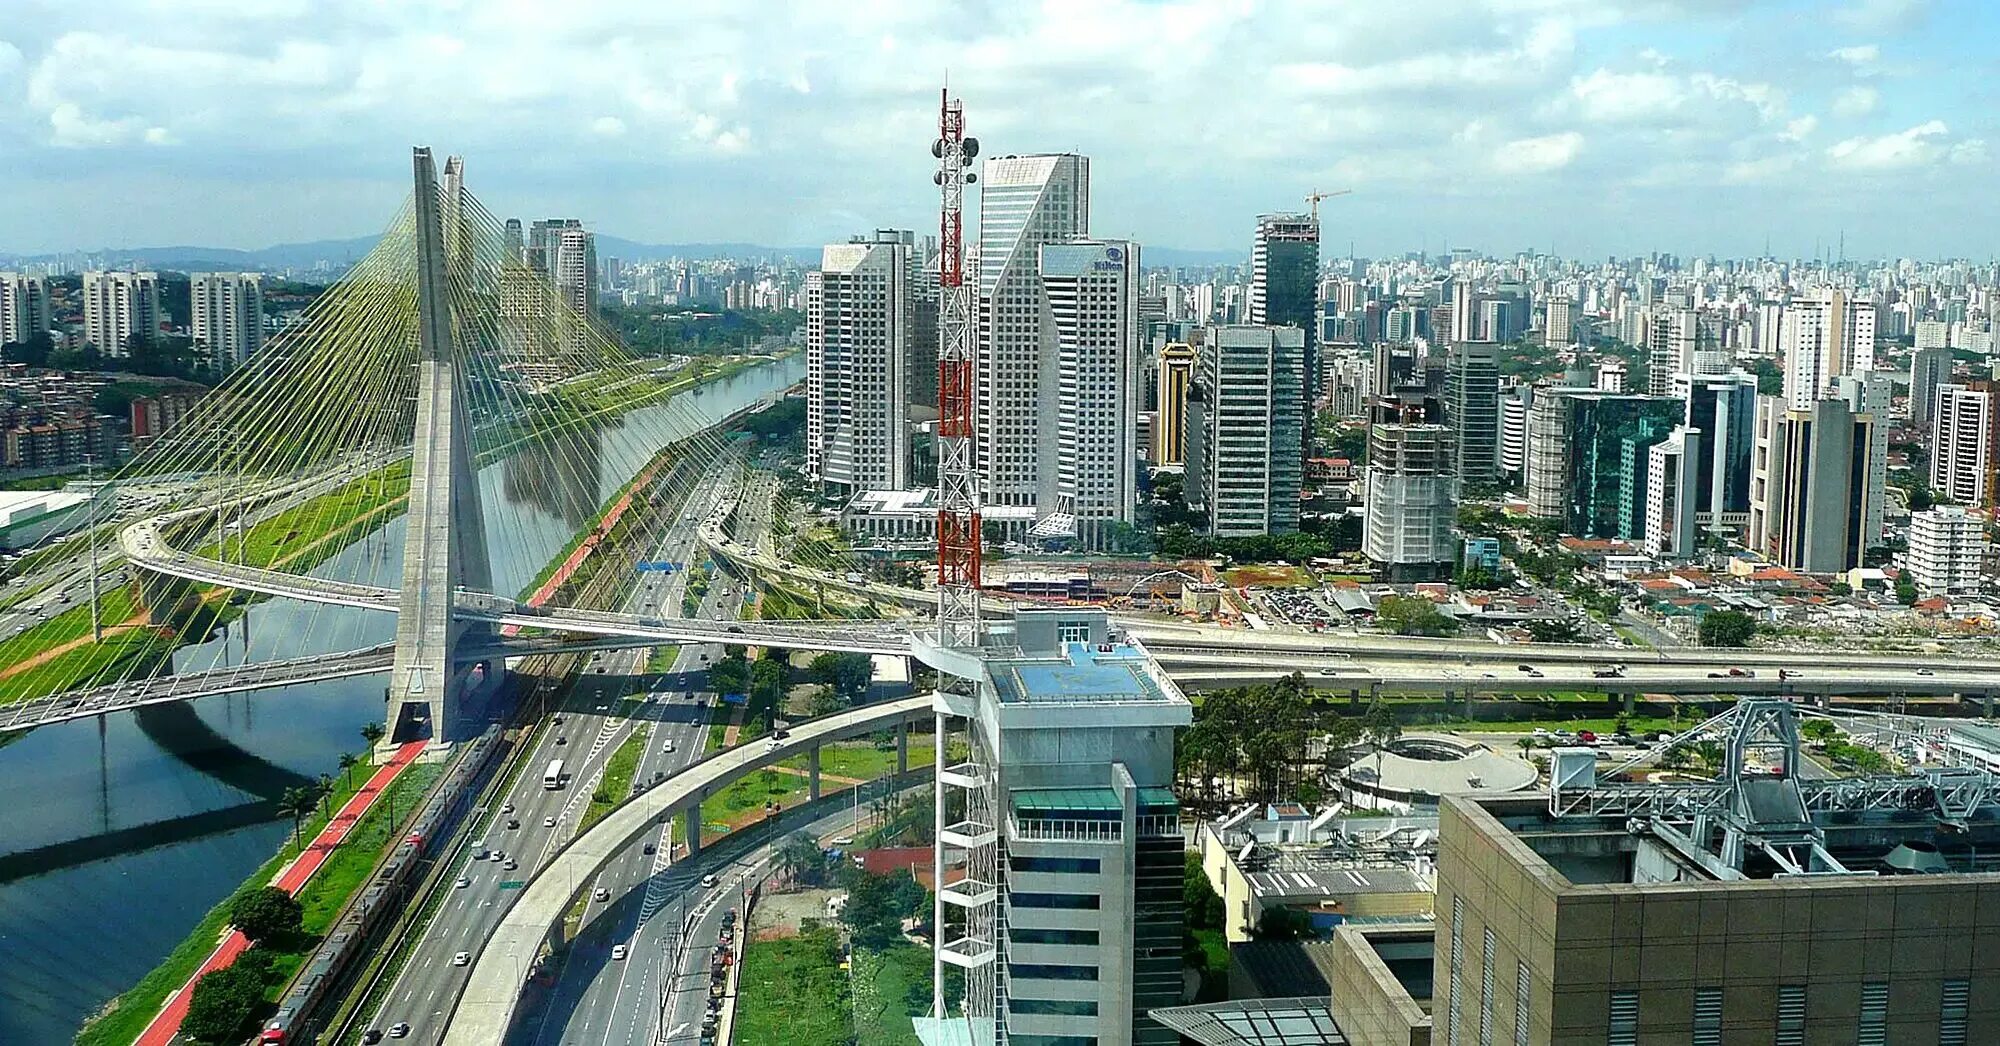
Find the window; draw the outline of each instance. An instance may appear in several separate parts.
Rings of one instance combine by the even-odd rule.
[[[1723,1006],[1723,990],[1718,987],[1696,988],[1694,999],[1692,1045],[1697,1046],[1722,1046],[1721,1026]]]
[[[1007,969],[1011,980],[1035,979],[1044,980],[1097,981],[1099,968],[1092,966],[1049,964],[1024,964],[1010,963]]]
[[[1016,926],[1008,928],[1010,937],[1014,942],[1022,944],[1049,944],[1095,946],[1099,943],[1099,931],[1088,930],[1036,929]]]
[[[1860,1012],[1856,1035],[1857,1046],[1886,1046],[1886,1014],[1888,998],[1888,986],[1886,982],[1863,982],[1861,990]]]
[[[1098,1040],[1095,1036],[1053,1035],[1031,1035],[1009,1034],[1008,1039],[1010,1046],[1097,1046]]]
[[[1969,981],[1961,978],[1942,981],[1938,1046],[1966,1046],[1969,1003]]]
[[[1056,1016],[1096,1016],[1098,1012],[1098,1004],[1093,1001],[1069,1000],[1052,1000],[1013,998],[1007,1003],[1011,1012],[1018,1014],[1051,1015]]]
[[[1460,1046],[1461,994],[1463,958],[1462,953],[1462,935],[1464,908],[1461,897],[1453,896],[1451,908],[1451,929],[1449,944],[1448,1016],[1446,1030],[1446,1046]]]
[[[1013,893],[1008,897],[1013,907],[1028,908],[1078,910],[1097,910],[1100,905],[1100,897],[1092,895],[1046,893]]]
[[[1774,1046],[1803,1046],[1806,1006],[1806,989],[1799,985],[1785,985],[1779,987],[1777,997],[1777,1019]]]
[[[1528,1046],[1530,1030],[1530,971],[1524,962],[1517,962],[1515,1026],[1515,1046]]]
[[[1489,927],[1483,932],[1482,987],[1479,1021],[1479,1046],[1492,1046],[1493,1010],[1495,952],[1496,936]]]
[[[1618,989],[1611,992],[1609,998],[1609,1027],[1606,1046],[1637,1046],[1637,1035],[1639,1019],[1638,992],[1631,989]]]
[[[1095,858],[1075,858],[1012,856],[1009,861],[1010,868],[1017,872],[1037,872],[1091,874],[1100,872],[1101,862]]]

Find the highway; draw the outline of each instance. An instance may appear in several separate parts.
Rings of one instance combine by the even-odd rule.
[[[453,889],[417,944],[370,1026],[381,1030],[403,1021],[412,1025],[411,1043],[435,1043],[442,1031],[443,1018],[462,989],[470,967],[454,965],[456,954],[478,950],[521,884],[573,835],[607,761],[634,728],[652,730],[634,781],[650,781],[655,774],[672,773],[699,756],[706,733],[706,711],[686,689],[647,692],[633,719],[622,715],[631,678],[643,675],[647,649],[599,654],[589,658],[564,711],[557,713],[497,810],[472,831],[520,863],[512,872],[497,862],[472,860],[469,849],[463,856],[466,887]],[[728,481],[716,474],[702,484],[658,546],[657,559],[682,556],[693,546],[691,520],[725,491]],[[642,573],[626,605],[639,613],[679,607],[686,584],[686,571]],[[713,586],[701,609],[714,617],[735,617],[741,586]],[[562,790],[545,789],[542,772],[554,758],[563,758],[572,779]],[[715,652],[684,647],[677,655],[673,678]],[[504,828],[511,819],[520,821],[519,829]],[[663,751],[670,740],[676,751]]]

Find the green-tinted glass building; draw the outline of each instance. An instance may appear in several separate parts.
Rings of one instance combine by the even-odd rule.
[[[1681,423],[1685,404],[1675,397],[1586,392],[1564,394],[1569,415],[1565,484],[1567,495],[1563,530],[1576,536],[1635,540],[1643,537],[1647,490],[1648,451]]]

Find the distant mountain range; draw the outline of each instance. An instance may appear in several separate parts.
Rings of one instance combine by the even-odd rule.
[[[135,266],[163,270],[198,271],[306,271],[324,262],[339,271],[359,260],[376,244],[377,236],[283,244],[252,250],[187,245],[137,248],[107,248],[29,255],[0,251],[0,264],[50,264],[88,259],[110,266]],[[730,259],[754,262],[790,261],[807,267],[818,263],[820,247],[775,247],[744,243],[649,244],[599,233],[596,248],[600,259],[615,257],[629,263],[680,258],[690,260]],[[1245,263],[1248,251],[1191,250],[1145,246],[1142,255],[1145,265],[1199,267]]]

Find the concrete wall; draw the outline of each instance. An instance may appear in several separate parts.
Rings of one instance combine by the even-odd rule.
[[[1433,1039],[1432,1018],[1412,999],[1377,953],[1362,930],[1349,926],[1335,932],[1330,976],[1331,984],[1330,1009],[1336,1023],[1352,1046],[1429,1046]]]

